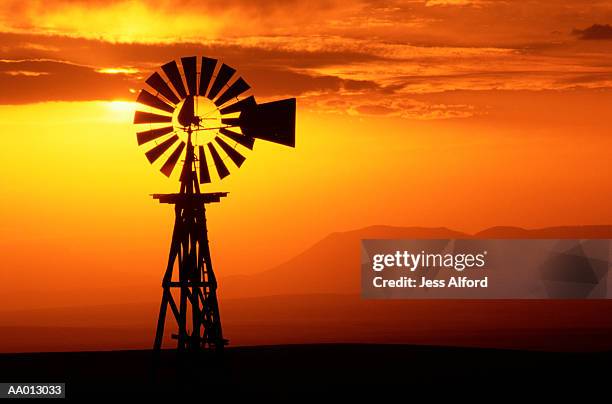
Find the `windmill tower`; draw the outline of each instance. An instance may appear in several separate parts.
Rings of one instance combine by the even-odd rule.
[[[258,104],[250,91],[250,86],[229,66],[212,58],[191,56],[165,64],[145,80],[147,87],[141,90],[136,101],[147,111],[135,111],[134,123],[145,130],[137,131],[137,143],[146,149],[145,154],[150,163],[159,166],[160,171],[168,177],[177,175],[180,182],[179,193],[153,195],[159,202],[174,205],[175,219],[168,261],[162,282],[162,297],[153,350],[159,351],[162,347],[168,307],[176,323],[177,333],[172,335],[179,351],[222,350],[228,341],[223,335],[216,291],[218,286],[213,267],[209,245],[206,221],[206,204],[215,203],[227,196],[227,192],[201,192],[200,186],[229,176],[228,162],[239,168],[245,161],[244,154],[253,150],[256,138],[291,147],[295,147],[295,98]]]

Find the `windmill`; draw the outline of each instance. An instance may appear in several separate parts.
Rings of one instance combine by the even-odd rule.
[[[253,150],[256,138],[291,147],[295,147],[295,116],[296,100],[293,98],[259,104],[251,93],[250,87],[243,78],[237,75],[235,69],[212,58],[191,56],[168,62],[145,80],[147,86],[140,91],[136,100],[143,107],[134,114],[134,124],[138,125],[137,143],[144,148],[146,158],[167,177],[178,176],[181,188],[177,194],[152,194],[159,202],[174,205],[175,219],[168,261],[162,282],[163,291],[154,345],[155,352],[161,350],[168,306],[177,324],[177,333],[172,335],[179,351],[222,350],[228,341],[223,336],[216,293],[217,283],[213,269],[206,227],[206,204],[219,202],[228,192],[201,192],[200,185],[223,179],[231,173],[229,167],[240,168],[245,160],[244,154]]]

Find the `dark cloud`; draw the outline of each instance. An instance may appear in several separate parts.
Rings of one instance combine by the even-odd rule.
[[[113,42],[105,39],[76,37],[65,35],[14,32],[0,34],[0,101],[2,104],[65,100],[132,100],[135,96],[129,89],[138,90],[151,72],[167,61],[188,55],[203,55],[218,58],[237,68],[240,74],[251,86],[258,97],[301,96],[303,106],[307,101],[317,105],[331,97],[336,103],[351,100],[352,106],[361,105],[372,113],[383,111],[379,104],[371,110],[366,102],[354,103],[357,98],[400,99],[414,94],[462,89],[500,89],[598,87],[608,87],[610,83],[608,73],[610,62],[602,48],[608,43],[569,41],[571,46],[580,47],[580,52],[565,44],[516,50],[511,49],[440,46],[421,46],[394,41],[386,42],[379,39],[353,39],[340,36],[308,35],[293,37],[288,34],[175,43]],[[100,70],[106,68],[130,69],[131,74],[104,74]],[[575,30],[575,35],[582,37],[594,36],[592,27],[612,27],[595,25],[584,30]],[[533,70],[519,69],[530,67],[532,59],[536,64]],[[584,47],[594,47],[592,52],[584,52]]]
[[[564,77],[557,82],[561,85],[570,84],[579,85],[583,85],[596,84],[604,82],[612,82],[612,72],[591,72],[588,74],[581,74],[573,75],[569,77]]]
[[[354,108],[361,114],[368,115],[390,115],[398,111],[394,108],[388,107],[388,106],[373,104],[367,104],[363,105],[360,105]]]
[[[0,104],[18,104],[51,101],[73,101],[127,99],[131,97],[129,89],[134,86],[134,78],[125,74],[105,74],[97,72],[95,68],[57,61],[47,60],[24,60],[12,61],[2,60],[0,64]]]
[[[4,60],[0,61],[0,104],[18,104],[51,101],[132,100],[135,96],[129,90],[143,88],[143,78],[150,72],[124,74],[107,74],[99,71],[102,66],[94,67],[53,60]],[[248,65],[239,72],[247,79],[258,97],[295,96],[311,93],[324,93],[331,94],[346,91],[357,91],[377,88],[376,84],[368,81],[348,80],[329,75],[312,75],[285,69]]]
[[[612,40],[612,26],[608,24],[603,25],[599,24],[594,24],[587,28],[583,29],[573,29],[572,34],[576,36],[582,40]]]
[[[299,95],[309,93],[337,93],[345,91],[358,91],[373,90],[378,88],[377,84],[371,81],[343,79],[335,76],[327,75],[315,76],[285,69],[275,68],[264,68],[248,66],[245,68],[241,69],[241,73],[246,77],[257,95],[264,96],[270,96]]]
[[[263,97],[286,96],[297,96],[308,93],[336,93],[344,91],[362,91],[377,88],[377,84],[371,81],[345,79],[329,74],[314,74],[309,70],[337,65],[367,63],[381,58],[364,52],[337,50],[308,50],[262,45],[245,45],[228,42],[216,42],[204,44],[190,43],[167,44],[163,43],[114,43],[101,40],[52,35],[0,33],[0,59],[4,60],[0,65],[0,103],[22,103],[57,100],[132,99],[129,88],[140,89],[146,76],[163,63],[187,55],[204,55],[218,58],[235,67],[254,89],[256,94]],[[98,70],[103,68],[128,68],[136,70],[136,74],[102,74]]]
[[[59,54],[75,63],[95,66],[128,65],[155,66],[178,57],[191,54],[201,54],[225,59],[232,63],[242,66],[246,65],[297,68],[315,68],[381,60],[386,60],[367,51],[353,51],[342,49],[327,49],[307,50],[291,47],[292,38],[287,38],[278,46],[266,43],[266,38],[261,38],[261,43],[245,44],[229,41],[223,41],[204,43],[120,43],[101,40],[55,35],[0,33],[0,55],[5,59],[57,58]],[[282,40],[282,37],[275,37],[271,40]],[[311,44],[317,40],[312,39]]]

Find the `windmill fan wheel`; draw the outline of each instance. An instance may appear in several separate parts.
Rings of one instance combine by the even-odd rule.
[[[191,56],[167,62],[145,80],[146,87],[141,89],[136,100],[140,107],[135,113],[133,123],[138,125],[137,142],[145,151],[145,155],[151,164],[158,165],[161,172],[168,177],[180,170],[185,162],[185,154],[193,149],[200,183],[209,183],[216,179],[220,180],[230,175],[230,169],[241,167],[247,153],[253,150],[255,141],[259,139],[291,147],[295,147],[295,121],[296,99],[292,98],[258,104],[249,85],[232,67],[213,58]]]

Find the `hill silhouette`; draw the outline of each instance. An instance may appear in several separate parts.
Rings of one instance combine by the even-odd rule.
[[[370,395],[377,400],[389,398],[421,396],[418,392],[429,392],[445,389],[455,399],[462,394],[471,399],[478,395],[489,396],[508,389],[533,394],[534,390],[546,392],[547,396],[559,391],[564,394],[573,389],[580,393],[592,391],[593,386],[606,386],[608,375],[604,370],[611,359],[610,354],[525,352],[505,350],[452,348],[427,346],[357,344],[309,344],[228,348],[220,359],[203,354],[200,358],[182,358],[169,351],[163,352],[155,366],[150,351],[70,352],[0,355],[0,379],[5,380],[37,380],[65,382],[67,399],[89,402],[94,397],[115,400],[119,397],[154,398],[168,397],[170,401],[193,397],[198,403],[206,398],[227,400],[236,397],[268,401],[272,398],[304,397],[311,394],[316,401],[333,393],[349,399]]]

